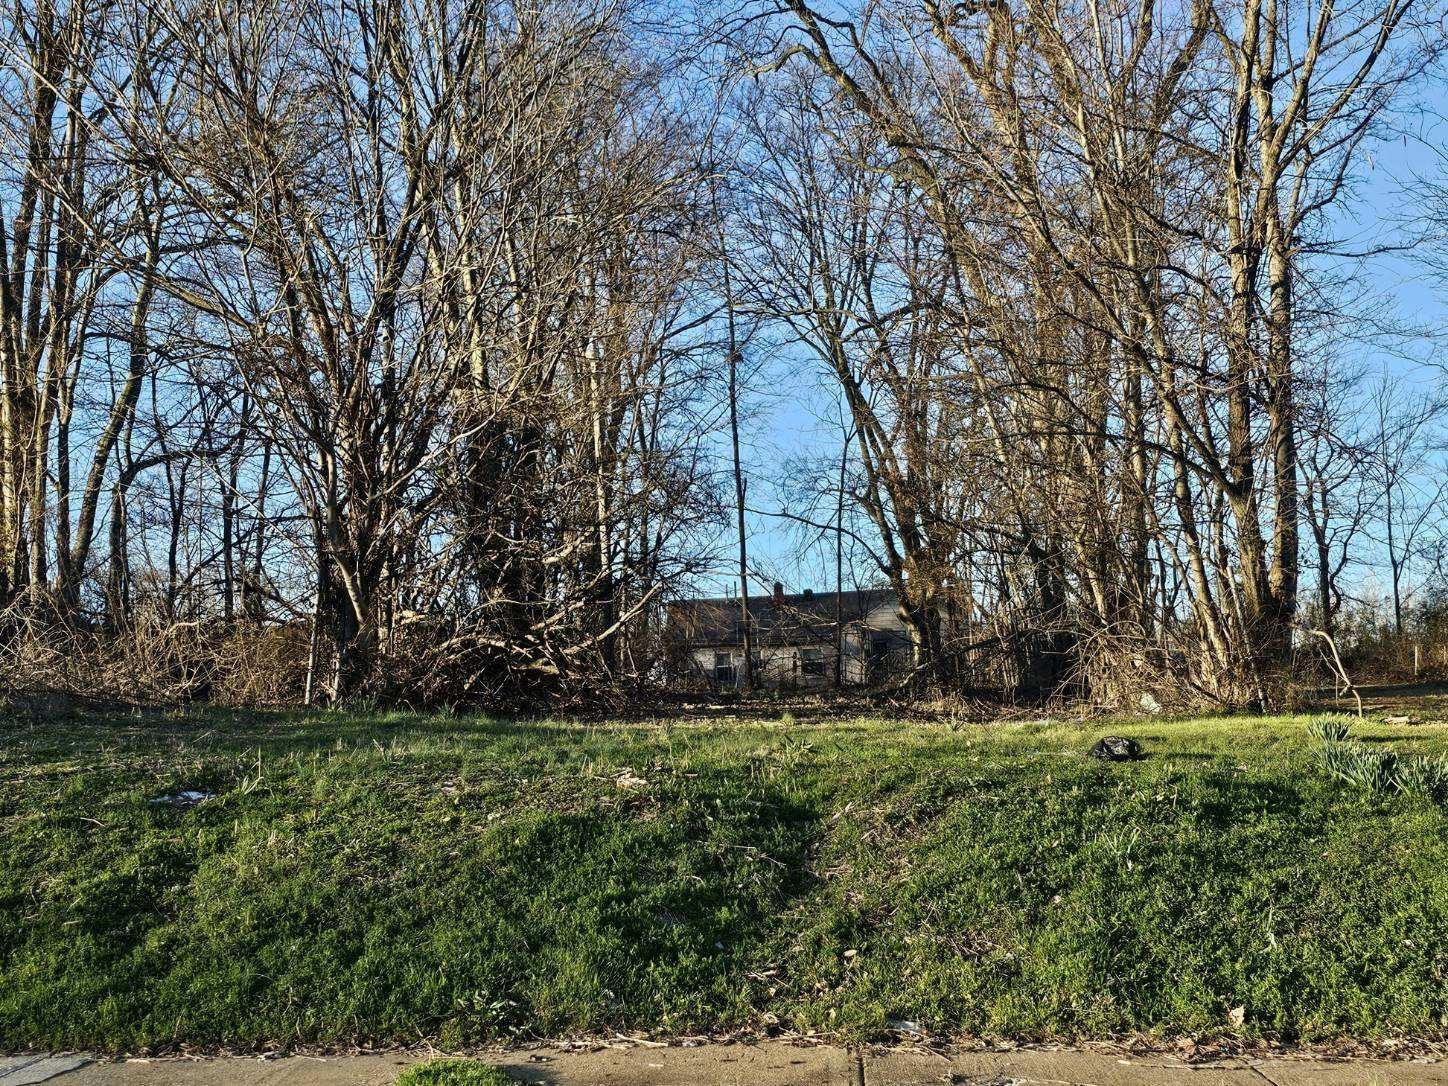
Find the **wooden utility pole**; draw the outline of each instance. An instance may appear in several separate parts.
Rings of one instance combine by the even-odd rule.
[[[842,445],[838,479],[835,530],[835,635],[834,686],[837,691],[844,686],[844,640],[842,599],[843,595],[843,527],[844,495],[849,448],[853,437],[853,431],[847,428]]]
[[[749,607],[746,518],[747,481],[743,473],[739,429],[739,375],[740,349],[727,244],[723,231],[723,219],[718,218],[717,191],[715,197],[715,210],[720,232],[720,257],[725,298],[728,344],[728,404],[736,503],[739,575],[744,688],[751,691],[755,688],[753,636]]]

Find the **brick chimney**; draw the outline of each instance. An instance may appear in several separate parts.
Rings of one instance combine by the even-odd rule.
[[[777,581],[773,585],[773,602],[775,606],[782,606],[784,602],[784,587],[781,582]]]

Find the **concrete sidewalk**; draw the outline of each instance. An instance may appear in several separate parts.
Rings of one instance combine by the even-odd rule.
[[[658,1048],[628,1047],[581,1052],[545,1048],[487,1056],[488,1061],[505,1068],[521,1082],[543,1086],[972,1086],[1370,1086],[1448,1086],[1448,1062],[1315,1061],[1290,1059],[1234,1059],[1190,1066],[1165,1056],[1127,1057],[1093,1052],[1026,1050],[961,1054],[949,1057],[911,1049],[859,1056],[844,1049],[771,1043]],[[112,1062],[71,1057],[0,1057],[0,1086],[26,1086],[45,1081],[61,1086],[386,1086],[419,1055],[400,1054],[342,1057],[233,1058]]]

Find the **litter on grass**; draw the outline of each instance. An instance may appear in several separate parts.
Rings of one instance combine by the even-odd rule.
[[[1090,757],[1111,761],[1131,761],[1144,757],[1144,752],[1141,746],[1136,740],[1118,736],[1106,736],[1093,745],[1088,752]]]
[[[192,790],[185,790],[153,798],[150,803],[183,810],[188,809],[214,797],[214,793]]]

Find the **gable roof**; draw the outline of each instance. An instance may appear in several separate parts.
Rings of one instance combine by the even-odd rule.
[[[785,594],[778,603],[770,593],[750,598],[749,609],[754,625],[756,643],[762,645],[829,645],[834,643],[837,594],[839,599],[840,616],[844,624],[862,623],[879,607],[896,605],[894,590],[886,588],[843,592]],[[740,600],[736,597],[676,600],[666,607],[671,637],[697,646],[722,645],[738,646],[742,639]]]

